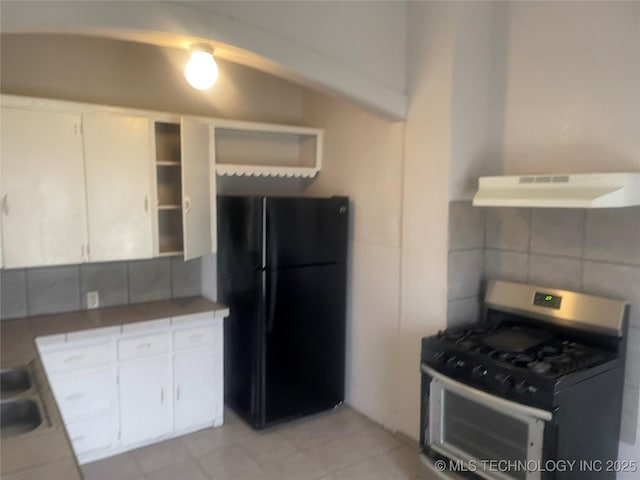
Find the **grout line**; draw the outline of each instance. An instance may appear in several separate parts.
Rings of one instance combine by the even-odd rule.
[[[129,296],[128,292],[129,288],[129,280],[127,262],[125,261],[121,261],[120,264],[124,264],[125,270],[125,281],[127,294],[126,299],[124,305],[128,305],[129,303]]]
[[[533,209],[528,209],[528,229],[527,250],[526,275],[526,279],[527,283],[531,283],[531,255],[532,257],[531,246],[533,233],[532,229],[533,229]]]
[[[82,290],[81,273],[81,266],[80,264],[76,266],[78,278],[78,284],[79,302],[77,310],[79,311],[87,308],[83,308]]]
[[[169,298],[174,299],[172,298],[176,298],[174,295],[174,279],[173,272],[174,264],[173,257],[172,257],[168,259],[169,263],[169,279],[170,287]]]
[[[126,261],[126,267],[127,287],[127,305],[131,305],[131,292],[130,271],[130,262]]]
[[[492,251],[496,251],[510,253],[524,254],[528,254],[530,252],[523,250],[518,250],[506,248],[486,247],[485,246],[485,250]]]
[[[448,250],[448,253],[462,252],[479,251],[484,251],[484,247],[480,246],[481,247],[476,247],[462,248],[452,249]]]
[[[30,300],[28,284],[28,277],[27,277],[29,269],[24,268],[26,269],[23,269],[24,273],[24,277],[25,297],[25,312],[27,316],[31,316],[30,309]]]
[[[585,266],[586,258],[585,260],[586,249],[587,233],[587,229],[588,213],[586,209],[583,212],[582,238],[580,254],[581,258],[580,271],[580,289],[582,290],[584,289],[585,271]]]
[[[448,303],[454,301],[466,300],[473,299],[478,300],[483,296],[480,294],[476,294],[478,295],[465,296],[467,297],[452,298],[447,300]]]

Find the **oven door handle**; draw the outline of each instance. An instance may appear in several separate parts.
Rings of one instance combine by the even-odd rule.
[[[486,406],[492,409],[504,409],[513,412],[522,416],[531,417],[547,421],[551,421],[553,417],[552,413],[548,411],[525,405],[498,397],[456,381],[436,371],[425,364],[421,364],[421,371],[444,384],[448,389],[468,397],[473,397],[473,400]]]

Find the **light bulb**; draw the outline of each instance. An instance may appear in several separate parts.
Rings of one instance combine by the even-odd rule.
[[[190,85],[199,90],[205,90],[211,87],[217,79],[218,75],[218,68],[211,51],[203,51],[202,49],[192,50],[191,56],[185,68],[185,76]]]

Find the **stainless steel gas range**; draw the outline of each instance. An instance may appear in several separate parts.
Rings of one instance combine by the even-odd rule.
[[[421,442],[422,458],[427,465],[444,478],[469,477],[493,479],[595,479],[614,478],[617,471],[640,471],[640,466],[632,462],[617,462],[628,313],[628,306],[622,301],[544,287],[493,280],[487,287],[483,322],[469,326],[448,329],[422,340],[421,369],[422,373]]]

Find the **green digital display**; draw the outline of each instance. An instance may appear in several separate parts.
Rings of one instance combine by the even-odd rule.
[[[534,305],[548,308],[559,309],[561,304],[562,298],[561,296],[554,295],[543,292],[535,292],[533,303]]]

